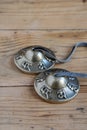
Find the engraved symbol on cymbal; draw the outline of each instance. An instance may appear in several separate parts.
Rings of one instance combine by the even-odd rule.
[[[30,71],[31,70],[30,66],[31,68],[31,64],[29,62],[25,61],[22,63],[22,67],[25,69]]]
[[[42,78],[36,78],[37,82],[41,82],[45,80]]]
[[[51,90],[49,89],[44,85],[45,86],[41,87],[40,91],[48,100],[49,97],[50,92],[51,94]]]
[[[40,62],[38,66],[39,69],[44,70],[46,68],[44,64],[41,62]]]
[[[18,60],[22,59],[23,56],[21,55],[17,55],[16,58],[16,60]]]
[[[57,95],[57,97],[60,99],[64,99],[62,98],[66,99],[66,95],[64,91],[65,90],[58,90]]]
[[[68,83],[67,85],[69,89],[70,89],[76,93],[78,90],[77,85]]]

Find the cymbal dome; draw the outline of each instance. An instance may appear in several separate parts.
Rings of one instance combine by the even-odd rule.
[[[68,81],[66,77],[57,77],[57,78],[50,74],[50,75],[47,76],[46,81],[48,86],[53,89],[60,89],[66,87],[66,85]]]
[[[34,51],[30,49],[27,51],[26,50],[25,57],[32,62],[38,62],[42,60],[43,60],[44,56],[42,52],[36,51]]]

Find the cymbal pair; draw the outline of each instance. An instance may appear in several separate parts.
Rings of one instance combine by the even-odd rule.
[[[66,70],[62,69],[50,69],[57,63],[62,63],[69,62],[77,47],[87,47],[87,43],[85,42],[81,42],[76,44],[72,47],[72,49],[70,53],[66,58],[61,60],[57,58],[56,57],[53,51],[45,47],[36,45],[34,46],[27,47],[22,49],[16,53],[14,57],[14,61],[17,67],[24,72],[31,74],[32,73],[40,73],[40,74],[36,76],[34,83],[34,87],[38,95],[47,101],[56,103],[59,102],[61,103],[62,102],[68,101],[76,96],[79,91],[80,87],[77,77],[87,78],[87,74],[81,73],[70,72]]]

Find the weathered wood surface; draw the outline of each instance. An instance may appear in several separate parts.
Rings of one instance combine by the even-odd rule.
[[[0,0],[0,28],[3,29],[87,29],[87,3],[82,0],[45,0],[8,0]]]
[[[87,79],[79,79],[81,87],[80,91],[77,97],[73,100],[64,104],[50,104],[46,102],[39,98],[35,92],[33,87],[34,77],[37,75],[31,75],[25,74],[18,70],[14,64],[13,59],[15,53],[20,49],[27,46],[34,45],[42,45],[47,47],[51,49],[55,52],[56,56],[60,58],[64,58],[69,52],[71,47],[77,42],[83,41],[87,41],[87,2],[84,0],[83,1],[79,0],[43,0],[36,0],[38,1],[32,0],[0,0],[0,130],[59,130],[87,130]],[[87,73],[87,48],[78,48],[76,53],[73,55],[72,59],[69,63],[56,65],[55,67],[62,68],[72,71],[83,72]]]

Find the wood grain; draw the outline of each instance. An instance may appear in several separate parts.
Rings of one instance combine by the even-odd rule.
[[[34,1],[28,0],[21,0],[23,1],[17,0],[0,0],[0,29],[87,29],[87,14],[86,16],[87,10],[87,2],[83,2],[83,0],[73,0],[73,3],[72,0],[65,0],[67,1],[61,0],[40,0],[36,0],[38,1],[32,0]]]
[[[86,130],[87,122],[87,93],[79,93],[79,95],[73,100],[67,103],[63,104],[50,104],[45,102],[38,97],[34,91],[34,88],[32,87],[16,87],[18,88],[12,87],[2,87],[4,88],[0,88],[0,129],[7,130],[7,129],[28,130],[28,129],[30,130],[34,129],[35,130],[59,130],[57,129],[63,130],[61,129],[68,130],[72,130],[73,128],[77,130],[82,130],[82,129]],[[80,124],[80,128],[79,126]]]
[[[31,75],[25,74],[18,70],[13,61],[14,55],[18,50],[27,46],[34,45],[42,45],[49,48],[54,51],[57,57],[62,58],[66,57],[66,55],[70,52],[71,48],[75,43],[83,41],[87,41],[87,0],[29,0],[0,0],[0,130],[74,130],[87,130],[87,79],[83,79],[79,78],[81,88],[79,93],[74,100],[63,104],[51,104],[46,102],[39,97],[34,90],[33,83],[36,75]],[[70,70],[70,71],[83,72],[87,73],[87,48],[82,47],[77,49],[76,53],[73,55],[72,59],[69,63],[63,64],[58,64],[54,67]]]

